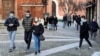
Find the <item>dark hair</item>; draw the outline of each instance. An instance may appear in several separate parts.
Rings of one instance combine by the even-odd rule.
[[[11,11],[9,12],[14,14],[14,11]]]
[[[82,18],[87,18],[84,16],[82,16]]]
[[[30,13],[29,9],[28,11],[27,9],[26,13]]]

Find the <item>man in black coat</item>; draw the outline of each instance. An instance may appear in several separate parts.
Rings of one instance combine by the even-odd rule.
[[[57,26],[58,20],[56,16],[54,16],[54,30],[57,30]]]
[[[92,48],[92,45],[90,41],[89,40],[89,25],[86,19],[85,20],[85,16],[82,16],[81,22],[80,33],[80,40],[79,47],[80,49],[84,38],[86,40],[90,47],[88,48]]]
[[[77,26],[77,30],[79,30],[81,21],[81,18],[79,14],[78,17],[76,19]]]
[[[24,30],[25,28],[24,35],[24,39],[27,45],[27,50],[31,49],[30,48],[30,46],[32,35],[32,27],[33,19],[30,13],[30,11],[27,11],[25,17],[23,19],[22,23]]]

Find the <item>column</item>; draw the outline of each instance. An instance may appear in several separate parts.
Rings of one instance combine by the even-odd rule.
[[[2,18],[2,0],[0,0],[0,21]]]
[[[97,0],[97,21],[100,27],[100,0]]]
[[[15,14],[18,18],[17,13],[18,15],[17,11],[18,13],[17,8],[17,0],[15,0]]]

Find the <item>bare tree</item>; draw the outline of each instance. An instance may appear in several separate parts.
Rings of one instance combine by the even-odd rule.
[[[85,4],[85,3],[81,1],[78,3],[74,2],[74,0],[60,0],[59,6],[61,7],[59,8],[62,8],[65,14],[66,13],[74,14],[72,13],[79,11],[84,10]],[[67,11],[68,12],[66,12],[66,11]]]

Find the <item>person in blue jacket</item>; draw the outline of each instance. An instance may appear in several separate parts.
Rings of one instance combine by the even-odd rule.
[[[9,33],[10,41],[10,47],[9,52],[12,52],[15,48],[15,37],[17,29],[17,28],[19,25],[18,19],[15,17],[14,12],[15,11],[11,11],[8,18],[6,20],[4,24],[4,26],[6,26]]]

